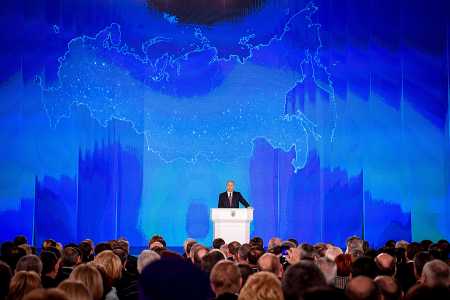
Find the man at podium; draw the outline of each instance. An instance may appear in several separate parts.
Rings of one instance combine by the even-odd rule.
[[[239,208],[239,203],[242,203],[246,208],[250,206],[249,204],[241,194],[240,192],[234,191],[234,185],[235,185],[234,181],[230,180],[228,180],[226,184],[226,191],[222,193],[219,194],[219,197],[218,208]]]

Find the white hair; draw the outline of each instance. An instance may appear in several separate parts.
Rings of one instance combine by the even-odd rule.
[[[324,256],[333,261],[335,261],[336,257],[341,254],[343,254],[343,252],[341,248],[333,246],[331,246],[331,247],[327,249]]]
[[[447,287],[450,281],[450,267],[444,262],[436,259],[426,263],[423,268],[422,275],[422,282],[426,285],[430,287],[436,287],[440,286]]]
[[[337,266],[335,262],[325,257],[320,257],[316,262],[316,264],[322,272],[328,285],[334,285],[336,276],[337,274]]]
[[[143,250],[140,254],[137,261],[137,268],[139,275],[145,267],[153,262],[158,260],[160,259],[160,255],[154,251],[152,250]]]

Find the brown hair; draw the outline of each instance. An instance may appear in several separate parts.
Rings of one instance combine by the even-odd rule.
[[[212,269],[210,276],[210,281],[213,289],[217,296],[224,293],[238,293],[240,289],[241,285],[242,279],[240,271],[238,267],[235,263],[226,260],[222,260],[215,265]]]
[[[281,286],[279,279],[272,273],[264,271],[251,275],[241,291],[238,300],[284,300],[283,292]]]
[[[122,272],[123,265],[119,257],[110,250],[107,250],[103,251],[95,257],[94,262],[95,263],[99,265],[103,266],[107,274],[111,279],[114,283],[115,282],[120,279]]]
[[[102,277],[100,273],[95,266],[89,265],[84,264],[76,267],[70,275],[69,279],[82,282],[86,287],[92,296],[93,300],[98,300],[102,299],[103,295],[103,282]]]
[[[54,288],[48,289],[39,288],[32,291],[25,296],[24,300],[69,300],[69,299],[66,294],[62,291],[58,289]]]
[[[9,287],[9,293],[7,299],[10,300],[22,300],[26,294],[35,289],[42,287],[40,278],[36,272],[32,271],[20,271],[15,274],[11,280]]]
[[[341,276],[346,277],[344,276],[349,276],[350,274],[352,263],[352,258],[350,254],[341,254],[336,257],[335,262],[337,266],[337,276]]]
[[[65,292],[69,299],[74,300],[91,300],[93,299],[91,294],[85,285],[85,284],[80,281],[69,280],[65,280],[58,285],[58,289],[63,290],[61,291]]]

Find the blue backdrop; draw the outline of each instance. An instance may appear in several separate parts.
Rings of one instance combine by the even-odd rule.
[[[449,136],[448,103],[450,97],[449,78],[449,1],[349,1],[333,0],[313,1],[266,0],[228,15],[205,11],[213,16],[185,16],[183,10],[165,10],[151,1],[87,0],[7,1],[0,4],[0,241],[24,232],[38,246],[46,237],[66,242],[90,238],[100,241],[125,235],[135,247],[145,245],[149,236],[156,233],[163,235],[171,246],[181,245],[188,236],[209,244],[212,237],[209,209],[216,206],[218,193],[224,190],[226,179],[235,179],[238,188],[256,209],[252,232],[266,239],[272,236],[294,237],[307,242],[328,241],[342,245],[350,234],[362,235],[375,246],[390,238],[411,240],[449,238]]]

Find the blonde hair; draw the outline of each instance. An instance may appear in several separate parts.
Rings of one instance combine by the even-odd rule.
[[[9,300],[22,300],[24,296],[33,290],[42,287],[41,280],[39,276],[36,272],[32,271],[18,271],[11,280],[9,287],[9,292],[7,298]]]
[[[262,271],[257,273],[250,276],[243,288],[242,287],[238,300],[284,300],[283,292],[281,286],[279,279],[273,274],[269,272]]]
[[[102,299],[103,295],[103,281],[102,277],[100,273],[95,266],[83,264],[76,267],[71,273],[69,277],[70,280],[79,281],[83,283],[86,287],[92,296],[93,300],[98,300]]]
[[[66,294],[62,291],[56,288],[45,289],[43,288],[33,290],[24,297],[24,300],[70,300]]]
[[[107,275],[110,277],[113,282],[116,282],[121,276],[123,267],[120,258],[110,250],[107,250],[103,251],[94,258],[94,263],[103,266],[105,270]]]
[[[216,295],[217,296],[224,293],[238,293],[241,286],[242,280],[241,274],[238,267],[235,263],[225,260],[220,261],[212,268],[210,276],[210,281],[213,289]]]
[[[93,300],[92,296],[90,292],[84,283],[80,281],[70,280],[65,280],[58,285],[58,289],[62,290],[67,295],[70,300]]]

